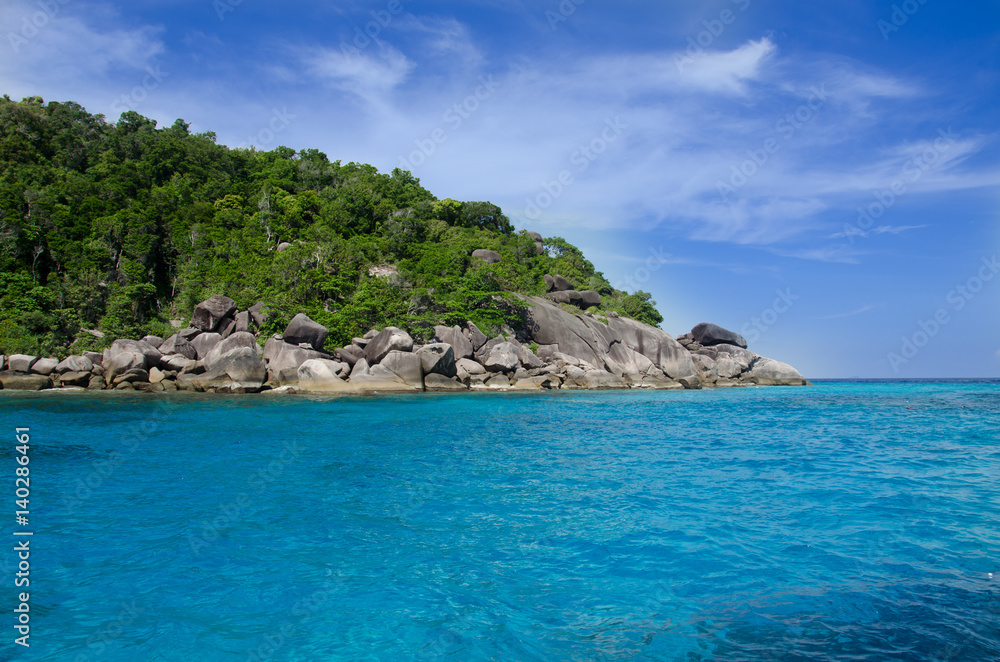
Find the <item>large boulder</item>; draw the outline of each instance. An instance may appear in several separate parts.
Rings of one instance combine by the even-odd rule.
[[[40,358],[31,366],[30,373],[46,376],[51,375],[55,370],[59,362],[56,358]]]
[[[597,291],[591,290],[582,290],[580,293],[581,301],[580,306],[583,308],[588,308],[601,305],[601,296]]]
[[[393,351],[385,356],[379,365],[390,370],[395,374],[408,386],[418,390],[423,390],[424,386],[423,378],[424,374],[423,365],[421,356],[413,353],[398,351]]]
[[[472,341],[466,337],[458,326],[451,327],[441,326],[434,326],[435,336],[439,342],[448,344],[453,348],[455,359],[470,358],[474,355],[474,347]]]
[[[702,323],[697,325],[691,330],[691,334],[694,340],[704,346],[712,346],[725,343],[737,346],[746,349],[748,344],[744,337],[734,332],[714,324],[708,323]]]
[[[250,331],[250,317],[248,311],[243,311],[236,314],[235,319],[235,325],[234,332],[246,332]]]
[[[202,360],[207,370],[211,370],[212,366],[223,356],[235,349],[241,347],[251,348],[259,357],[261,351],[253,335],[248,332],[233,333],[233,334],[217,343],[206,355]]]
[[[296,389],[301,392],[312,393],[349,393],[354,391],[342,377],[344,364],[324,359],[309,359],[301,364],[297,369],[297,384]]]
[[[392,326],[385,328],[372,339],[365,348],[364,358],[370,366],[379,364],[391,351],[411,352],[413,348],[413,341],[409,333]]]
[[[469,331],[469,341],[471,342],[474,351],[478,351],[485,344],[488,339],[486,335],[471,321],[467,321],[466,326]]]
[[[303,313],[299,313],[290,322],[283,333],[284,341],[291,344],[299,344],[304,343],[308,344],[316,350],[322,350],[329,333],[327,328],[316,322]]]
[[[198,359],[202,359],[206,357],[215,346],[222,341],[222,337],[219,333],[210,332],[197,335],[190,343],[194,347]]]
[[[19,354],[15,354],[8,357],[8,371],[23,373],[28,373],[31,367],[38,359],[38,357],[29,355]]]
[[[749,372],[742,376],[743,380],[762,385],[805,385],[809,382],[794,368],[788,364],[762,357],[754,363]]]
[[[487,372],[484,366],[478,362],[470,359],[460,359],[456,361],[456,370],[470,375],[483,374]]]
[[[338,361],[346,363],[352,368],[357,362],[363,358],[364,352],[362,348],[352,345],[334,351],[334,356]]]
[[[89,386],[90,381],[93,376],[89,371],[73,371],[60,374],[58,378],[60,383],[64,386],[80,387],[85,388]]]
[[[191,326],[202,331],[210,332],[215,331],[223,320],[233,315],[237,309],[234,299],[221,295],[215,295],[197,305],[192,315]]]
[[[147,366],[155,365],[162,359],[162,353],[151,345],[142,341],[137,341],[125,339],[120,339],[114,341],[107,351],[107,357],[112,358],[120,354],[133,353],[139,353],[146,357],[146,362]]]
[[[270,380],[280,384],[288,383],[297,379],[298,369],[308,360],[329,360],[330,356],[318,351],[304,348],[284,342],[283,338],[279,335],[268,340],[265,346],[263,356],[266,362]]]
[[[520,365],[520,359],[518,349],[515,345],[509,342],[504,342],[494,346],[491,350],[484,365],[487,371],[494,372],[510,373],[515,371]]]
[[[138,352],[118,352],[105,362],[104,367],[105,372],[104,377],[108,383],[112,383],[116,377],[133,370],[144,369],[149,365],[146,356]]]
[[[414,391],[423,389],[406,383],[402,378],[386,366],[380,365],[369,366],[368,362],[362,358],[355,366],[351,373],[350,384],[356,392],[363,393],[386,392],[401,392]]]
[[[144,342],[155,348],[159,348],[162,344],[164,340],[161,337],[152,335],[147,335],[140,340],[140,342]]]
[[[4,390],[16,390],[37,391],[45,389],[52,388],[52,380],[47,376],[35,374],[26,374],[8,371],[0,372],[0,382]]]
[[[452,392],[467,391],[468,387],[455,379],[439,374],[425,374],[425,390],[429,392]]]
[[[258,301],[252,306],[247,311],[256,326],[261,327],[266,323],[268,316],[263,313],[264,304],[262,301]]]
[[[575,290],[566,290],[564,291],[555,291],[548,294],[548,298],[557,303],[574,305],[580,307],[582,304],[582,298],[581,293]]]
[[[193,345],[187,340],[178,334],[174,334],[165,340],[158,349],[164,356],[171,355],[179,355],[189,359],[197,359],[197,351]]]
[[[267,371],[264,363],[255,350],[241,345],[216,359],[208,370],[204,374],[196,376],[195,383],[203,390],[213,390],[220,393],[254,393],[260,391],[267,376]]]
[[[423,347],[414,354],[420,358],[425,376],[433,373],[450,377],[456,376],[457,370],[455,356],[452,345],[445,343],[434,343]]]
[[[566,291],[575,289],[572,283],[571,283],[564,277],[560,275],[555,275],[552,277],[553,281],[552,291]]]
[[[501,256],[494,251],[486,249],[473,250],[472,257],[479,259],[489,264],[498,264],[501,260]]]
[[[92,360],[84,356],[78,356],[74,355],[68,357],[59,363],[56,367],[56,372],[60,374],[75,372],[79,372],[90,373],[93,368],[93,364]]]

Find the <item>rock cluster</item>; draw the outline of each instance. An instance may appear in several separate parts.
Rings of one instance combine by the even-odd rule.
[[[430,342],[421,346],[404,330],[392,327],[371,331],[330,353],[324,347],[330,331],[304,314],[295,315],[282,334],[271,336],[261,349],[254,332],[264,321],[261,303],[241,313],[230,298],[217,296],[197,305],[190,326],[166,339],[150,336],[138,340],[116,339],[104,353],[88,352],[61,360],[23,355],[0,357],[0,384],[5,389],[40,390],[49,388],[134,390],[149,392],[181,390],[223,393],[292,392],[327,394],[433,391],[642,388],[667,389],[807,383],[793,367],[753,354],[741,337],[714,325],[701,325],[676,339],[659,329],[612,313],[605,320],[588,313],[575,314],[545,298],[521,296],[528,309],[526,327],[519,335],[510,329],[490,339],[472,322],[454,326],[436,326]],[[548,277],[556,293],[574,291],[564,277]]]
[[[808,383],[800,373],[790,365],[760,356],[747,349],[747,343],[743,336],[713,324],[703,323],[694,327],[690,333],[678,336],[677,341],[687,350],[698,369],[701,382],[708,387],[727,387],[749,385],[804,385]]]
[[[584,310],[593,307],[599,307],[601,303],[601,295],[593,290],[587,290],[577,291],[572,283],[560,275],[547,275],[543,277],[547,287],[547,297],[557,303],[574,305]]]

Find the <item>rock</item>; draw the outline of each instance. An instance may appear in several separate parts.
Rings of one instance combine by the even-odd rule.
[[[191,365],[196,363],[196,360],[180,355],[170,355],[165,357],[160,361],[160,366],[165,369],[178,372],[188,369]]]
[[[292,244],[289,242],[282,242],[277,245],[276,250],[278,253],[282,253],[292,247]]]
[[[140,342],[144,342],[155,348],[159,348],[165,340],[159,336],[147,335],[140,340]]]
[[[450,327],[440,326],[434,326],[435,336],[439,342],[448,344],[453,348],[455,359],[471,358],[474,354],[474,345],[462,332],[459,326]]]
[[[434,343],[423,347],[414,354],[421,359],[424,375],[437,374],[450,378],[456,376],[457,370],[454,351],[452,345],[445,343]]]
[[[145,369],[147,365],[147,359],[143,354],[136,352],[121,352],[116,354],[105,363],[105,380],[109,383],[114,383],[115,379],[120,375],[136,369]]]
[[[258,328],[262,327],[268,319],[268,316],[262,312],[265,304],[261,301],[258,301],[248,309],[248,313],[255,324]]]
[[[531,390],[535,391],[542,390],[558,389],[561,385],[559,378],[552,375],[540,375],[518,380],[512,387],[513,390]]]
[[[425,390],[429,392],[446,392],[467,391],[468,387],[453,377],[447,377],[441,374],[431,373],[424,376]]]
[[[233,350],[239,347],[244,347],[252,349],[259,356],[261,351],[253,335],[247,331],[233,334],[217,343],[202,360],[207,370],[210,370],[216,361]]]
[[[468,338],[473,347],[473,352],[478,351],[485,344],[488,339],[484,333],[471,321],[467,321],[466,326],[470,333]]]
[[[473,250],[472,257],[479,259],[489,264],[495,264],[500,263],[501,259],[500,255],[494,251],[486,249]]]
[[[103,376],[96,375],[92,375],[88,384],[87,387],[88,390],[102,390],[106,388],[106,384],[105,380]]]
[[[201,333],[189,342],[195,348],[197,359],[202,359],[207,356],[212,349],[222,340],[222,335],[215,333]]]
[[[379,365],[392,371],[407,385],[417,390],[424,390],[424,374],[421,356],[412,353],[399,351],[390,351]]]
[[[788,364],[762,357],[755,362],[750,370],[742,379],[761,385],[806,385],[807,381],[797,370]]]
[[[215,331],[223,320],[236,312],[236,304],[231,298],[220,295],[215,295],[197,305],[192,315],[191,326],[205,332]]]
[[[521,365],[530,370],[530,369],[541,368],[544,364],[544,362],[530,350],[530,348],[519,345],[518,348],[519,357]]]
[[[267,371],[264,363],[255,350],[249,347],[241,346],[226,353],[214,360],[210,368],[202,375],[195,376],[195,380],[199,387],[204,390],[211,389],[221,393],[254,393],[260,390],[267,376]]]
[[[395,327],[386,327],[373,338],[365,348],[364,358],[369,365],[378,365],[390,351],[410,352],[413,347],[413,341],[409,334],[402,330]]]
[[[309,360],[330,360],[330,355],[310,349],[306,349],[284,342],[280,335],[271,338],[265,346],[263,357],[266,361],[270,380],[280,384],[297,379],[296,375],[299,367]]]
[[[190,342],[178,334],[174,334],[165,340],[158,349],[164,356],[171,355],[179,355],[191,359],[197,359],[197,350]]]
[[[726,354],[720,354],[716,361],[717,378],[731,379],[739,376],[744,370],[732,357]]]
[[[372,329],[364,334],[363,339],[370,341],[379,335],[380,331]]]
[[[231,317],[227,317],[220,322],[216,332],[224,339],[228,338],[236,329],[236,323],[235,319]]]
[[[715,361],[708,357],[698,354],[693,354],[692,359],[698,371],[702,382],[711,383],[715,383],[719,377],[718,367]]]
[[[580,291],[581,301],[581,308],[588,308],[601,305],[601,295],[597,292],[593,290],[584,290]]]
[[[127,353],[141,353],[146,359],[146,366],[156,365],[162,359],[162,354],[159,350],[144,342],[124,339],[120,339],[114,341],[108,350],[108,355],[111,359],[120,354]]]
[[[717,357],[727,355],[733,359],[740,367],[741,372],[749,369],[752,364],[760,357],[756,354],[748,350],[734,345],[726,344],[718,344],[709,349],[716,352]]]
[[[306,343],[316,350],[322,350],[330,331],[301,312],[293,318],[284,331],[283,335],[285,343],[294,344]]]
[[[56,367],[56,372],[61,374],[75,372],[79,372],[90,373],[94,365],[92,360],[84,356],[73,355],[68,357],[59,363]]]
[[[51,375],[58,365],[59,361],[54,358],[40,358],[31,365],[30,373],[47,376]]]
[[[345,363],[353,368],[356,363],[363,358],[363,350],[357,352],[352,346],[335,350],[334,355],[338,360]]]
[[[582,297],[580,293],[574,290],[569,290],[567,291],[557,291],[547,294],[548,298],[557,303],[574,305],[579,306],[582,304]]]
[[[132,368],[113,378],[112,384],[116,386],[119,384],[126,382],[130,383],[143,382],[148,382],[149,375],[146,369],[140,368]]]
[[[343,364],[325,359],[308,359],[297,370],[298,391],[313,393],[349,393],[353,390],[341,377]]]
[[[236,314],[235,319],[235,325],[234,332],[250,332],[250,316],[248,312],[244,311]]]
[[[510,383],[508,377],[502,374],[496,374],[485,381],[485,386],[490,389],[501,389],[505,390],[510,388]]]
[[[419,389],[405,383],[398,375],[388,368],[381,365],[369,366],[366,360],[362,359],[355,366],[351,373],[350,383],[355,390],[362,393],[381,392],[390,392],[413,391]]]
[[[734,345],[745,349],[747,346],[747,342],[742,336],[738,334],[711,323],[702,323],[697,325],[692,329],[691,334],[693,340],[707,347],[724,343]]]
[[[159,383],[165,379],[164,373],[156,367],[150,368],[148,376],[149,382],[155,384]]]
[[[502,372],[506,373],[513,372],[520,364],[519,352],[516,346],[509,342],[504,342],[496,345],[492,348],[484,364],[487,371],[492,372]]]
[[[202,333],[202,331],[193,327],[188,327],[178,332],[178,335],[186,340],[190,341],[197,336]]]
[[[456,363],[456,370],[463,371],[470,375],[484,374],[488,371],[479,363],[470,359],[459,359]]]
[[[95,365],[101,365],[103,362],[103,354],[99,352],[85,351],[83,353],[83,357],[88,359]]]
[[[59,377],[59,381],[65,386],[86,387],[88,386],[93,375],[88,371],[72,371],[63,373]]]
[[[553,291],[563,291],[574,290],[574,287],[567,279],[560,275],[553,275]]]
[[[148,393],[152,393],[162,391],[163,389],[160,383],[154,384],[153,383],[136,381],[132,383],[133,390]]]
[[[33,364],[38,360],[38,357],[29,355],[19,354],[9,355],[8,362],[8,370],[10,371],[22,373],[28,373]]]
[[[531,237],[534,241],[538,242],[539,241],[543,241],[543,237],[540,233],[536,232],[526,232],[527,236]]]
[[[37,391],[52,388],[52,381],[48,376],[36,374],[25,374],[8,371],[4,371],[0,373],[0,382],[4,390],[14,390]]]
[[[553,277],[548,274],[543,275],[543,280],[546,285],[546,292],[550,292],[554,291],[555,287],[555,282]]]

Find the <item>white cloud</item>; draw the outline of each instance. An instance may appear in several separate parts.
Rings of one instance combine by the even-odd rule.
[[[825,320],[840,319],[852,317],[880,308],[884,307],[884,304],[869,304],[850,312],[830,315],[817,318],[818,319]]]
[[[381,44],[375,53],[344,50],[333,48],[320,48],[301,53],[301,58],[312,76],[336,88],[349,92],[378,107],[383,107],[389,102],[388,97],[393,90],[405,81],[415,65],[397,50],[386,44]]]

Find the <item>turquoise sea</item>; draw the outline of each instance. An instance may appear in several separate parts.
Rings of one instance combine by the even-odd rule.
[[[6,509],[0,552],[0,660],[143,661],[355,660],[994,661],[1000,658],[1000,381],[937,383],[822,383],[806,388],[758,388],[708,391],[434,395],[344,399],[294,397],[0,392],[0,408],[8,442],[0,464]],[[14,645],[18,601],[15,509],[15,427],[30,427],[30,648]]]

